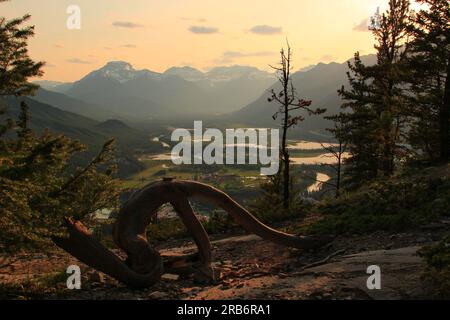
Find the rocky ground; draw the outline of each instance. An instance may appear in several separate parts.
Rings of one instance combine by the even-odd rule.
[[[3,259],[14,263],[0,269],[0,282],[2,286],[1,298],[19,299],[24,298],[55,299],[416,299],[426,297],[429,289],[421,279],[423,265],[421,259],[417,254],[418,249],[439,239],[450,230],[448,221],[442,221],[411,232],[399,234],[377,233],[366,236],[345,235],[337,238],[331,243],[317,252],[307,252],[283,247],[264,241],[253,235],[243,235],[224,236],[213,241],[214,255],[214,266],[218,280],[213,284],[207,286],[196,283],[192,277],[181,278],[176,275],[164,274],[162,281],[150,289],[142,290],[130,290],[114,280],[83,265],[64,252],[56,250],[50,254],[16,256],[13,260]],[[163,255],[184,254],[195,252],[195,246],[189,241],[174,240],[157,245]],[[82,290],[67,290],[65,270],[70,264],[79,264],[82,269]],[[381,268],[382,290],[368,290],[366,283],[368,276],[366,268],[371,265],[377,265]]]

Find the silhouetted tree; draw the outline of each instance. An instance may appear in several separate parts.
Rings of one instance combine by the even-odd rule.
[[[0,252],[32,248],[48,242],[50,236],[60,233],[60,227],[65,216],[72,216],[77,219],[90,216],[98,210],[115,208],[118,204],[118,187],[113,177],[116,167],[114,149],[114,140],[107,141],[99,153],[86,167],[70,170],[72,157],[76,154],[85,151],[86,147],[79,142],[60,135],[54,135],[47,130],[40,134],[34,133],[29,127],[30,117],[26,103],[22,101],[20,105],[20,112],[17,120],[7,119],[0,127]],[[20,26],[31,17],[26,14],[24,17],[8,21],[4,18],[0,18],[0,96],[21,96],[33,93],[38,87],[28,82],[29,77],[42,75],[42,62],[35,62],[28,56],[27,41],[34,33],[34,28]],[[0,113],[5,114],[5,108]]]
[[[333,136],[337,142],[337,146],[332,145],[328,145],[321,143],[322,148],[332,155],[332,157],[336,159],[336,164],[329,165],[335,172],[336,176],[334,184],[329,182],[326,184],[334,186],[336,193],[335,192],[336,198],[340,196],[341,186],[342,173],[343,171],[344,157],[347,151],[347,146],[348,144],[345,137],[347,130],[344,119],[346,115],[343,113],[337,115],[325,117],[328,121],[329,120],[333,121],[333,127],[327,129]]]
[[[283,179],[283,205],[285,209],[289,209],[290,189],[290,158],[287,142],[288,130],[305,120],[304,114],[300,114],[294,115],[294,111],[305,111],[310,115],[317,115],[325,112],[325,109],[314,109],[310,108],[312,102],[298,97],[297,92],[292,82],[292,51],[288,42],[287,49],[287,53],[283,48],[280,52],[281,61],[277,67],[272,67],[277,73],[279,81],[282,87],[280,91],[272,90],[271,97],[267,99],[270,102],[277,102],[279,105],[279,109],[273,116],[274,120],[281,116],[282,141],[281,142],[281,168]]]
[[[4,17],[0,17],[0,96],[8,95],[21,96],[33,93],[39,86],[29,83],[26,79],[36,76],[40,76],[43,74],[42,69],[44,62],[35,62],[28,56],[27,42],[30,37],[34,36],[34,26],[30,26],[22,27],[22,24],[26,22],[31,18],[28,14],[19,18],[8,20]]]
[[[348,66],[350,70],[347,75],[351,89],[347,89],[343,86],[338,92],[344,101],[342,107],[345,111],[350,110],[350,112],[346,112],[344,116],[340,116],[334,120],[341,122],[338,125],[347,128],[342,137],[347,144],[351,156],[347,161],[347,166],[345,174],[346,184],[350,187],[357,186],[366,179],[370,180],[377,176],[379,168],[378,151],[377,153],[378,146],[376,133],[377,129],[377,115],[371,104],[373,100],[373,95],[366,66],[362,62],[358,53],[356,52],[353,63],[349,62]]]
[[[446,162],[450,159],[450,39],[450,3],[446,0],[420,0],[419,3],[428,4],[427,8],[420,11],[413,16],[409,29],[410,35],[413,40],[409,43],[408,52],[409,66],[411,70],[409,82],[413,95],[411,102],[411,114],[413,119],[409,136],[409,143],[416,148],[428,159],[432,161],[438,160]]]
[[[345,122],[348,132],[346,136],[351,157],[348,161],[349,167],[347,171],[350,180],[358,185],[364,180],[375,178],[381,174],[388,177],[394,172],[396,160],[403,158],[405,154],[404,141],[403,136],[408,117],[405,87],[405,81],[408,70],[406,59],[405,43],[407,42],[407,28],[409,16],[409,0],[389,0],[389,11],[380,15],[375,24],[370,27],[376,40],[375,48],[377,52],[377,63],[372,66],[365,66],[357,52],[353,63],[349,62],[349,70],[348,75],[350,90],[343,87],[338,91],[344,102],[342,107],[350,110],[345,118],[339,119]]]

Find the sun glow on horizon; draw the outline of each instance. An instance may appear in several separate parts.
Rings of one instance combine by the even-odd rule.
[[[30,0],[12,1],[0,4],[3,16],[9,19],[29,13],[33,16],[30,23],[36,25],[36,37],[30,41],[30,52],[33,59],[47,61],[43,80],[74,81],[112,61],[120,60],[129,62],[137,69],[147,69],[157,72],[163,72],[172,66],[189,66],[204,71],[217,66],[248,65],[270,72],[269,64],[275,64],[278,60],[278,52],[288,38],[294,52],[294,66],[296,70],[318,63],[343,62],[352,57],[354,52],[359,51],[364,55],[374,52],[372,35],[364,28],[364,24],[376,11],[379,6],[383,12],[389,0],[280,0],[276,6],[269,0],[249,0],[244,2],[236,0],[219,1],[171,0],[162,2],[158,1],[136,0],[131,3],[117,0],[99,0],[94,2],[87,0],[62,0],[57,2],[50,0],[34,1]],[[82,30],[66,30],[67,6],[77,4],[81,8]],[[417,10],[420,6],[413,3],[413,9]]]

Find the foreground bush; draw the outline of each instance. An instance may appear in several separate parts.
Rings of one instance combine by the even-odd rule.
[[[450,216],[450,177],[448,173],[448,168],[437,168],[431,173],[407,175],[392,178],[388,180],[379,180],[350,193],[344,194],[338,199],[325,200],[314,209],[324,215],[324,219],[312,226],[310,231],[314,232],[339,234],[344,233],[366,233],[379,230],[394,231],[400,231],[416,227],[443,216]]]
[[[440,298],[450,298],[450,237],[445,237],[439,244],[423,248],[420,252],[420,254],[423,258],[426,265],[424,275],[423,274],[424,279],[430,282],[434,289],[433,295]]]

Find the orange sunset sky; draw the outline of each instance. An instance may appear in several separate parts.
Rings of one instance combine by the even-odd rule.
[[[344,62],[358,50],[363,54],[373,53],[373,38],[367,30],[367,19],[376,12],[377,7],[385,8],[388,0],[156,0],[13,0],[7,3],[0,4],[0,16],[11,18],[29,13],[33,16],[30,23],[36,25],[36,36],[30,43],[30,52],[33,59],[47,61],[44,80],[73,81],[113,60],[123,60],[131,63],[136,68],[162,72],[170,67],[187,65],[203,70],[222,65],[250,65],[269,71],[268,65],[278,62],[278,52],[287,37],[294,50],[294,63],[296,69],[320,62]],[[65,26],[69,16],[66,12],[69,5],[78,5],[81,10],[81,30],[70,30]]]

